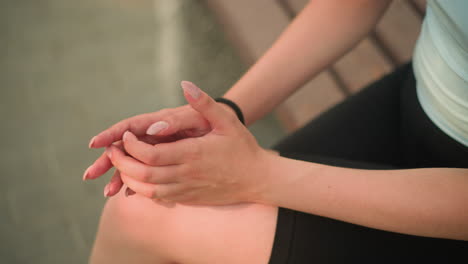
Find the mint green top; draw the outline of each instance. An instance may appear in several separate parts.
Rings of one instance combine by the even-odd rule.
[[[428,0],[428,5],[420,36],[416,45],[413,60],[413,66],[417,83],[417,94],[422,107],[431,120],[445,133],[463,145],[468,146],[468,0]]]

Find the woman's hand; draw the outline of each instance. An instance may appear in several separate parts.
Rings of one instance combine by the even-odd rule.
[[[89,148],[98,148],[110,146],[112,144],[122,149],[121,144],[122,135],[126,131],[131,131],[142,141],[152,145],[163,142],[170,142],[189,137],[196,137],[201,136],[212,130],[208,122],[200,113],[196,111],[189,105],[185,105],[177,108],[170,109],[166,109],[152,113],[144,114],[129,118],[122,121],[101,132],[96,136],[92,138],[89,144]],[[83,176],[83,180],[94,179],[98,178],[114,166],[104,152],[85,172]],[[119,192],[123,184],[121,180],[119,171],[117,169],[109,184],[104,188],[104,196],[112,196]],[[132,191],[127,189],[127,193]]]
[[[270,153],[261,148],[246,127],[240,123],[235,114],[217,103],[193,84],[188,82],[183,82],[184,94],[190,105],[208,121],[212,129],[209,133],[201,137],[187,138],[173,142],[153,145],[141,141],[130,131],[125,132],[123,139],[124,150],[131,156],[127,156],[125,152],[114,146],[108,147],[106,151],[112,163],[121,173],[122,180],[134,191],[148,197],[189,204],[209,204],[213,205],[230,204],[246,201],[255,201],[263,186],[270,167],[269,160]]]

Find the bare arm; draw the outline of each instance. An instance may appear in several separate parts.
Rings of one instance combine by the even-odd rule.
[[[375,25],[388,6],[390,0],[314,0],[309,3],[273,45],[243,77],[224,95],[239,104],[245,115],[247,124],[251,124],[269,112],[308,80],[316,75],[352,48],[373,29]],[[261,97],[252,97],[253,90],[257,94],[261,94]]]
[[[259,202],[266,203],[324,216],[370,227],[415,235],[468,240],[468,169],[438,168],[384,171],[348,169],[315,164],[278,157],[273,157],[266,167],[268,178],[261,187]],[[239,104],[245,114],[247,123],[252,123],[270,111],[309,79],[316,75],[357,44],[375,25],[388,6],[389,1],[364,1],[315,0],[310,2],[268,51],[225,95]],[[252,98],[252,91],[263,96]]]
[[[468,240],[468,169],[444,168],[434,168],[395,170],[361,170],[335,167],[288,159],[277,156],[270,156],[269,163],[271,167],[268,178],[265,182],[259,202],[271,204],[328,217],[369,227],[414,235]]]
[[[207,120],[212,130],[204,136],[187,138],[169,143],[161,143],[156,146],[139,140],[130,130],[123,137],[123,145],[126,152],[112,145],[105,150],[112,164],[121,172],[123,182],[136,192],[148,197],[173,201],[177,203],[212,205],[222,205],[249,202],[264,203],[319,215],[374,228],[415,235],[468,240],[468,169],[446,168],[433,168],[394,170],[364,170],[335,167],[285,158],[271,153],[260,147],[253,136],[246,127],[239,123],[235,114],[227,110],[192,83],[183,81],[184,94],[191,107]]]

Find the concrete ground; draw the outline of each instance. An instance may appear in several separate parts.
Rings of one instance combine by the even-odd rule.
[[[141,113],[184,104],[179,82],[187,79],[198,84],[213,96],[219,96],[246,70],[224,38],[222,31],[201,1],[187,0],[79,0],[8,0],[0,2],[0,144],[0,263],[86,263],[93,241],[101,209],[105,201],[102,195],[103,187],[110,174],[99,180],[83,183],[80,176],[101,152],[87,149],[89,139],[103,129],[124,118]],[[283,133],[277,122],[271,116],[251,129],[264,147],[271,146]]]

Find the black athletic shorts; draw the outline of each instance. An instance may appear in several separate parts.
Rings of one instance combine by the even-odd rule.
[[[337,166],[368,169],[382,169],[440,167],[453,167],[468,168],[468,148],[448,136],[436,126],[432,122],[423,111],[416,96],[415,80],[411,64],[407,64],[364,89],[318,117],[277,144],[275,148],[285,157]],[[438,259],[451,264],[455,256],[464,258],[463,263],[468,263],[468,242],[415,236],[383,231],[283,208],[279,208],[277,226],[270,264],[341,263],[425,263]]]

